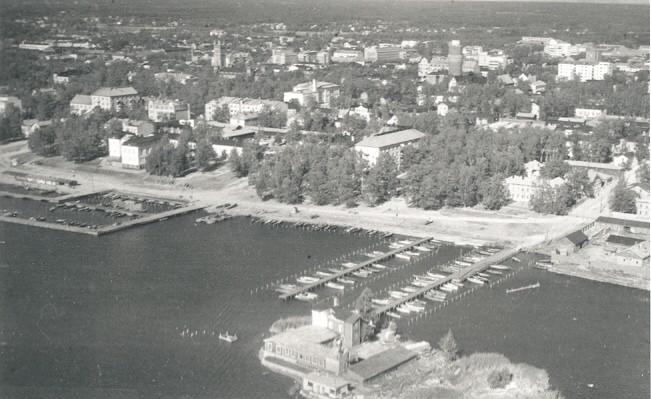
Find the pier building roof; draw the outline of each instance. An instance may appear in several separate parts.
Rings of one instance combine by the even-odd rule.
[[[370,357],[350,367],[348,373],[351,379],[360,382],[365,382],[397,367],[416,357],[415,353],[406,349],[401,346],[397,346],[381,353]]]
[[[599,216],[596,221],[598,223],[611,224],[632,227],[644,228],[649,229],[650,227],[650,221],[635,220],[618,218],[602,216]]]

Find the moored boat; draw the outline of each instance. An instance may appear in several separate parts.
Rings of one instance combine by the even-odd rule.
[[[238,340],[238,338],[237,334],[229,334],[229,332],[227,330],[226,333],[220,333],[219,335],[219,339],[230,343],[234,342]]]
[[[509,270],[510,268],[509,266],[497,264],[495,264],[490,266],[491,268],[499,270]]]
[[[314,283],[319,281],[319,279],[314,277],[308,276],[301,276],[297,278],[297,282],[304,284],[309,284]]]
[[[395,255],[396,257],[401,259],[410,260],[411,258],[410,256],[404,253],[399,253]]]
[[[330,282],[325,283],[325,286],[331,288],[339,290],[344,290],[345,286],[344,285],[333,282],[330,281]]]
[[[297,294],[295,297],[296,299],[304,301],[310,301],[314,300],[318,298],[318,295],[310,292],[304,292]]]

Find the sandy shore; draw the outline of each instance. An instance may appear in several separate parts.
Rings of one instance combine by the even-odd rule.
[[[172,179],[149,176],[143,171],[124,170],[106,160],[95,161],[91,163],[77,164],[65,161],[59,157],[43,159],[29,154],[25,146],[14,145],[10,148],[0,152],[0,169],[76,179],[81,184],[73,192],[111,189],[173,199],[182,199],[205,206],[210,209],[225,203],[237,203],[237,207],[228,212],[235,215],[249,215],[263,218],[295,222],[327,224],[356,227],[418,237],[432,237],[461,244],[480,245],[488,244],[509,245],[529,245],[550,239],[560,231],[578,228],[586,222],[587,218],[576,216],[553,216],[536,214],[521,206],[509,206],[497,212],[480,209],[459,208],[430,211],[409,207],[401,197],[376,207],[370,207],[363,205],[353,208],[342,206],[317,206],[307,203],[296,205],[283,204],[274,200],[262,201],[244,179],[236,179],[225,165],[209,173],[196,173],[184,178]],[[27,162],[17,167],[11,167],[9,160],[12,156],[27,157]],[[14,182],[12,177],[0,175],[0,180],[10,183]]]

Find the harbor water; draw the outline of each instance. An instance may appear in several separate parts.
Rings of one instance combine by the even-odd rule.
[[[386,244],[380,236],[319,231],[254,224],[247,218],[236,218],[212,225],[195,224],[196,213],[98,238],[0,222],[0,390],[6,398],[36,397],[213,398],[286,398],[292,380],[269,372],[260,365],[257,354],[272,322],[283,317],[308,314],[312,305],[301,301],[280,302],[271,285],[281,279],[292,284],[300,272],[352,252]],[[639,291],[526,269],[493,289],[485,287],[435,313],[404,328],[403,334],[435,343],[451,327],[464,352],[491,351],[504,353],[510,359],[547,369],[552,384],[568,398],[648,398],[649,294]],[[419,263],[390,265],[397,269],[366,284],[375,291],[458,255],[467,249],[448,245]],[[540,280],[541,288],[507,295],[503,289],[528,284]],[[239,340],[231,344],[217,339],[218,334],[227,331],[237,333]],[[364,287],[359,286],[341,298],[344,306]],[[320,291],[320,298],[336,292],[328,289]]]

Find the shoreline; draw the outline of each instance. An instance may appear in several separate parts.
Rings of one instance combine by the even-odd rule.
[[[552,273],[574,277],[604,283],[615,285],[627,288],[643,290],[644,291],[651,291],[651,288],[648,281],[636,281],[635,276],[624,277],[605,276],[590,270],[571,270],[567,268],[559,267],[552,267],[546,270]]]

